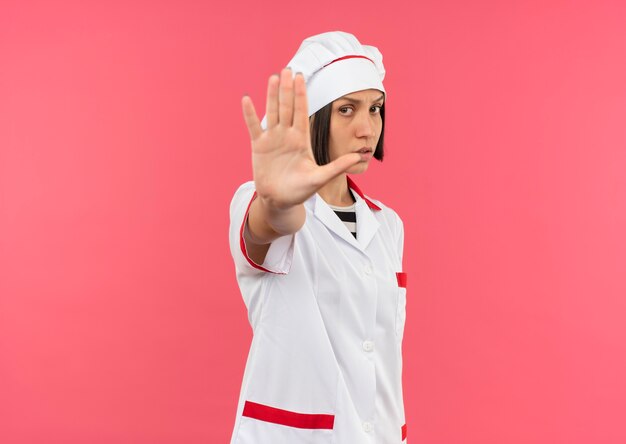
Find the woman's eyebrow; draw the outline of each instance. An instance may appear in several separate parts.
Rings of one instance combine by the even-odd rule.
[[[351,98],[347,96],[341,97],[342,100],[346,100],[353,103],[358,104],[359,104],[363,102],[363,100]],[[384,95],[381,95],[381,96],[372,101],[372,103],[374,103],[380,101],[384,99]]]

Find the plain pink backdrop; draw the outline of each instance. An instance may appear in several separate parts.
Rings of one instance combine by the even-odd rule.
[[[344,29],[381,48],[388,73],[386,160],[355,180],[366,193],[399,211],[406,226],[405,267],[410,276],[404,376],[409,439],[412,444],[626,443],[626,111],[626,3],[619,1],[539,1],[301,2],[117,1],[109,2],[4,0],[0,5],[0,441],[4,444],[67,443],[226,443],[231,432],[251,332],[236,283],[227,241],[228,205],[236,186],[250,178],[249,144],[240,111],[240,97],[248,92],[262,110],[266,78],[286,64],[304,37],[327,30]]]

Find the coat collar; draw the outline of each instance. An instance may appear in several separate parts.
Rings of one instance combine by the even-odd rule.
[[[349,188],[354,192],[353,194],[356,200],[355,207],[357,223],[357,239],[352,235],[347,228],[323,199],[317,194],[312,197],[310,207],[316,218],[320,220],[327,228],[343,240],[363,252],[367,247],[376,233],[380,225],[373,212],[382,210],[381,208],[366,197],[357,185],[348,177],[347,179]]]
[[[348,187],[352,189],[355,193],[365,201],[369,208],[376,211],[380,211],[381,209],[380,207],[375,204],[363,194],[363,193],[353,180],[349,177],[347,177]]]

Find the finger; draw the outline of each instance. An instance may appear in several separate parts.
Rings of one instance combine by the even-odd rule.
[[[279,92],[279,123],[284,126],[292,126],[293,122],[294,83],[292,75],[291,69],[285,68],[281,73]]]
[[[310,129],[308,114],[308,102],[304,77],[301,73],[297,73],[295,78],[294,85],[294,91],[295,95],[294,104],[294,110],[293,123],[295,128],[308,133]]]
[[[278,93],[279,79],[278,75],[275,74],[269,77],[267,95],[266,114],[267,129],[274,127],[278,124]]]
[[[250,139],[254,140],[260,136],[263,132],[253,102],[249,96],[244,96],[242,99],[242,107],[244,119],[250,135]]]
[[[349,169],[361,161],[361,155],[357,153],[350,153],[342,156],[327,164],[316,169],[315,176],[315,182],[319,187],[323,186],[328,182]]]

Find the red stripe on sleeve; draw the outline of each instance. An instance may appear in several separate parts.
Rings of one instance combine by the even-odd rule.
[[[272,407],[248,401],[246,401],[244,407],[243,416],[259,420],[282,425],[287,426],[304,429],[333,429],[334,423],[334,415],[324,414],[306,414],[293,412]]]
[[[401,429],[402,431],[402,441],[406,440],[407,436],[407,424],[403,425]]]
[[[255,268],[263,271],[272,273],[276,274],[280,274],[267,269],[257,264],[248,256],[245,244],[244,237],[244,231],[245,225],[247,221],[250,208],[252,203],[256,197],[257,193],[255,191],[246,210],[240,230],[240,247],[243,254],[246,259],[251,266]]]

